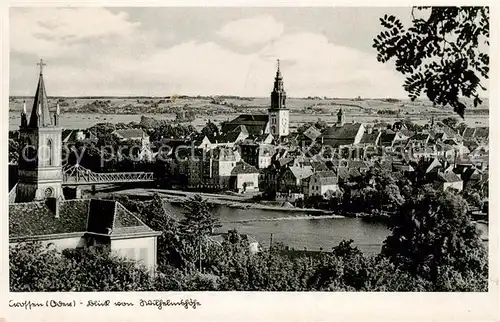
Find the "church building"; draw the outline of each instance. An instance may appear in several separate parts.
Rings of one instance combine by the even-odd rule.
[[[9,193],[9,244],[14,245],[20,243],[37,241],[46,244],[52,244],[59,250],[100,245],[107,245],[113,251],[129,259],[141,262],[150,269],[155,269],[157,257],[157,239],[162,233],[153,230],[117,201],[97,199],[78,199],[66,200],[63,195],[62,144],[62,129],[59,122],[61,112],[58,104],[54,112],[50,111],[43,78],[43,62],[41,59],[38,84],[30,117],[28,118],[25,103],[21,112],[20,139],[20,149],[18,165],[18,181]]]
[[[20,138],[20,148],[18,170],[18,180],[15,199],[16,202],[27,202],[49,198],[62,198],[62,129],[59,123],[60,109],[58,104],[55,112],[50,113],[48,101],[43,78],[43,60],[39,62],[40,68],[40,73],[32,110],[29,119],[26,110],[26,103],[24,103],[21,115],[21,123],[19,132]]]
[[[286,93],[284,89],[284,85],[279,63],[278,59],[278,65],[274,82],[274,86],[271,95],[271,103],[267,114],[243,114],[232,120],[224,124],[222,128],[222,133],[225,134],[232,132],[238,128],[243,128],[252,136],[259,136],[265,134],[270,134],[277,140],[281,140],[289,135],[289,111],[286,107]]]

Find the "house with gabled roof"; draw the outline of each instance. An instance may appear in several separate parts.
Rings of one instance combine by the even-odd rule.
[[[320,171],[312,174],[308,179],[309,184],[308,185],[307,197],[318,196],[325,196],[328,191],[335,192],[339,190],[338,183],[338,178],[336,174],[332,171]]]
[[[247,126],[243,125],[239,125],[234,127],[230,130],[228,132],[224,132],[215,137],[215,146],[225,146],[232,147],[237,143],[241,142],[250,136],[250,133]]]
[[[398,131],[396,132],[389,129],[386,130],[381,132],[378,143],[382,147],[387,151],[392,151],[394,150],[396,145],[403,145],[404,143],[405,147],[408,140],[408,137],[401,132],[403,131]]]
[[[304,180],[310,177],[313,173],[312,166],[289,166],[280,174],[278,188],[280,192],[295,192],[302,193],[302,188],[304,184]]]
[[[236,165],[231,172],[231,179],[230,183],[231,189],[240,193],[255,191],[259,191],[259,170],[255,167],[243,161],[239,161]]]
[[[314,143],[321,136],[321,132],[318,128],[317,130],[316,126],[313,124],[307,128],[304,132],[298,135],[297,139],[298,143],[302,145],[303,146],[308,146]]]
[[[244,126],[246,129],[249,135],[261,135],[266,133],[270,133],[269,126],[269,115],[265,114],[243,114],[230,121],[223,124],[221,131],[223,133],[228,133],[234,130],[239,127]]]
[[[451,171],[447,171],[445,172],[439,172],[437,178],[437,183],[440,189],[444,191],[451,188],[460,191],[464,190],[463,189],[463,181],[458,175]]]
[[[364,125],[360,123],[347,123],[343,124],[337,124],[328,128],[324,130],[320,137],[321,141],[323,145],[335,148],[339,148],[345,146],[359,144],[365,131]]]
[[[468,127],[463,130],[462,135],[463,139],[466,140],[487,141],[488,141],[489,137],[489,127]]]
[[[162,234],[151,229],[138,218],[117,201],[110,200],[92,199],[58,200],[54,198],[41,201],[9,204],[9,243],[12,245],[23,242],[39,241],[46,244],[50,243],[60,250],[71,248],[88,247],[98,245],[105,245],[120,255],[132,260],[142,261],[147,267],[154,268],[157,260],[157,238]]]

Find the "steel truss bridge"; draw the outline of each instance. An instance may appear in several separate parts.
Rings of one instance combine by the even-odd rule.
[[[123,183],[146,182],[151,182],[155,180],[152,172],[121,172],[99,173],[93,172],[77,164],[69,167],[63,171],[63,185],[86,185],[109,184]]]

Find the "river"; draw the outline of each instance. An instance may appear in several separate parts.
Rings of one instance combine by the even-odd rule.
[[[256,239],[263,248],[268,248],[272,234],[273,243],[280,242],[299,251],[304,249],[317,251],[321,248],[325,251],[329,251],[343,240],[352,239],[354,244],[360,248],[364,254],[371,255],[379,253],[383,242],[390,232],[384,223],[369,221],[359,218],[320,218],[314,215],[314,219],[308,218],[308,214],[304,212],[288,212],[233,208],[225,206],[215,205],[212,212],[217,214],[222,224],[218,232],[226,232],[230,229],[235,229],[240,233],[249,235]],[[477,224],[483,237],[487,237],[489,227],[485,224]],[[176,210],[181,210],[175,205]]]
[[[239,233],[247,234],[255,238],[265,248],[269,247],[271,233],[273,237],[273,243],[280,242],[295,249],[321,250],[319,249],[329,250],[344,240],[352,239],[357,246],[366,254],[379,253],[382,243],[388,235],[389,231],[384,224],[366,221],[359,218],[320,218],[316,216],[312,219],[307,218],[307,213],[299,212],[286,212],[251,209],[237,209],[221,206],[217,206],[213,211],[219,215],[223,225],[222,230],[237,229]]]

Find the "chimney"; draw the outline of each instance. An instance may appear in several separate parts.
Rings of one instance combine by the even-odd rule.
[[[367,129],[367,134],[372,134],[373,130],[373,127],[372,126],[368,126]]]

